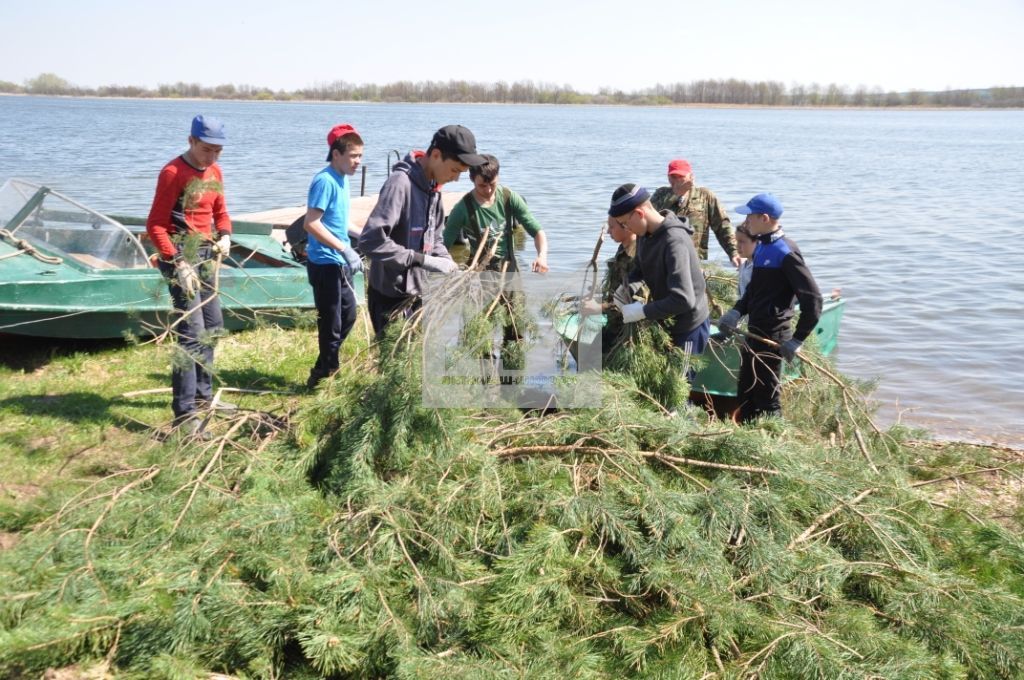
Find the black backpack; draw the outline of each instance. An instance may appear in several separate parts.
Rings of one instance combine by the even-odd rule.
[[[290,247],[295,260],[304,264],[307,260],[306,250],[308,239],[308,234],[305,230],[304,225],[305,215],[302,215],[290,225],[286,228],[285,233],[286,240]]]
[[[298,262],[303,264],[308,260],[307,253],[308,234],[304,227],[305,214],[296,220],[286,228],[285,233],[286,240],[290,247],[294,258]],[[359,250],[357,240],[350,230],[349,234],[352,246],[361,256],[361,251]]]

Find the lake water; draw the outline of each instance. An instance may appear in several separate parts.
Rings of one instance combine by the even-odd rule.
[[[667,160],[686,156],[694,165],[698,184],[712,188],[730,209],[760,191],[773,191],[787,206],[782,225],[801,248],[823,291],[840,286],[848,302],[841,332],[840,369],[854,377],[878,379],[883,418],[926,426],[942,436],[1024,443],[1024,269],[1021,265],[1024,223],[1024,111],[921,111],[809,110],[206,102],[0,97],[0,181],[13,177],[42,182],[102,211],[146,215],[161,165],[185,149],[189,120],[199,112],[225,119],[231,140],[221,159],[230,210],[237,213],[303,204],[310,177],[323,166],[326,132],[335,122],[353,122],[366,139],[367,193],[376,193],[385,178],[387,151],[425,147],[436,127],[459,122],[475,131],[480,149],[502,159],[502,181],[522,193],[549,234],[551,268],[567,272],[581,269],[591,252],[612,191],[620,183],[634,180],[652,188],[663,184]],[[447,189],[465,192],[472,187],[466,178]]]

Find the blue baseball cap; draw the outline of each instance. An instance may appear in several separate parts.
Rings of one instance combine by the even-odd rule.
[[[193,118],[191,126],[191,136],[203,142],[214,145],[222,146],[226,144],[227,140],[224,124],[218,119],[201,115],[198,115]]]
[[[783,213],[783,207],[780,201],[775,196],[770,193],[762,193],[756,195],[752,198],[744,205],[734,208],[735,212],[742,215],[759,214],[765,214],[774,219],[778,219]]]

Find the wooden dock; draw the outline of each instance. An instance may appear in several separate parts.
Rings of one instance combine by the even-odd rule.
[[[280,240],[284,239],[284,229],[306,213],[306,206],[300,206],[280,208],[256,212],[232,215],[232,218],[237,220],[272,224],[275,228],[274,235]],[[352,197],[350,211],[351,232],[360,233],[377,201],[378,195],[368,195],[370,196]],[[464,193],[448,192],[442,192],[442,199],[446,215],[450,213],[451,209],[462,197]]]

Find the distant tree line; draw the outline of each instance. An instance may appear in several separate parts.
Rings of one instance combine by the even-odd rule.
[[[1024,87],[896,92],[864,87],[850,88],[836,84],[787,85],[779,81],[705,80],[656,86],[630,92],[603,87],[596,93],[577,92],[572,86],[530,81],[483,83],[459,80],[437,81],[399,81],[384,85],[351,83],[339,80],[290,91],[247,85],[224,84],[211,87],[193,83],[162,84],[154,89],[135,86],[111,85],[94,88],[79,87],[52,73],[44,73],[21,84],[0,80],[0,93],[44,95],[153,98],[205,98],[209,99],[403,102],[554,104],[622,104],[645,105],[701,104],[784,106],[859,106],[882,107],[910,106],[1024,108]]]

